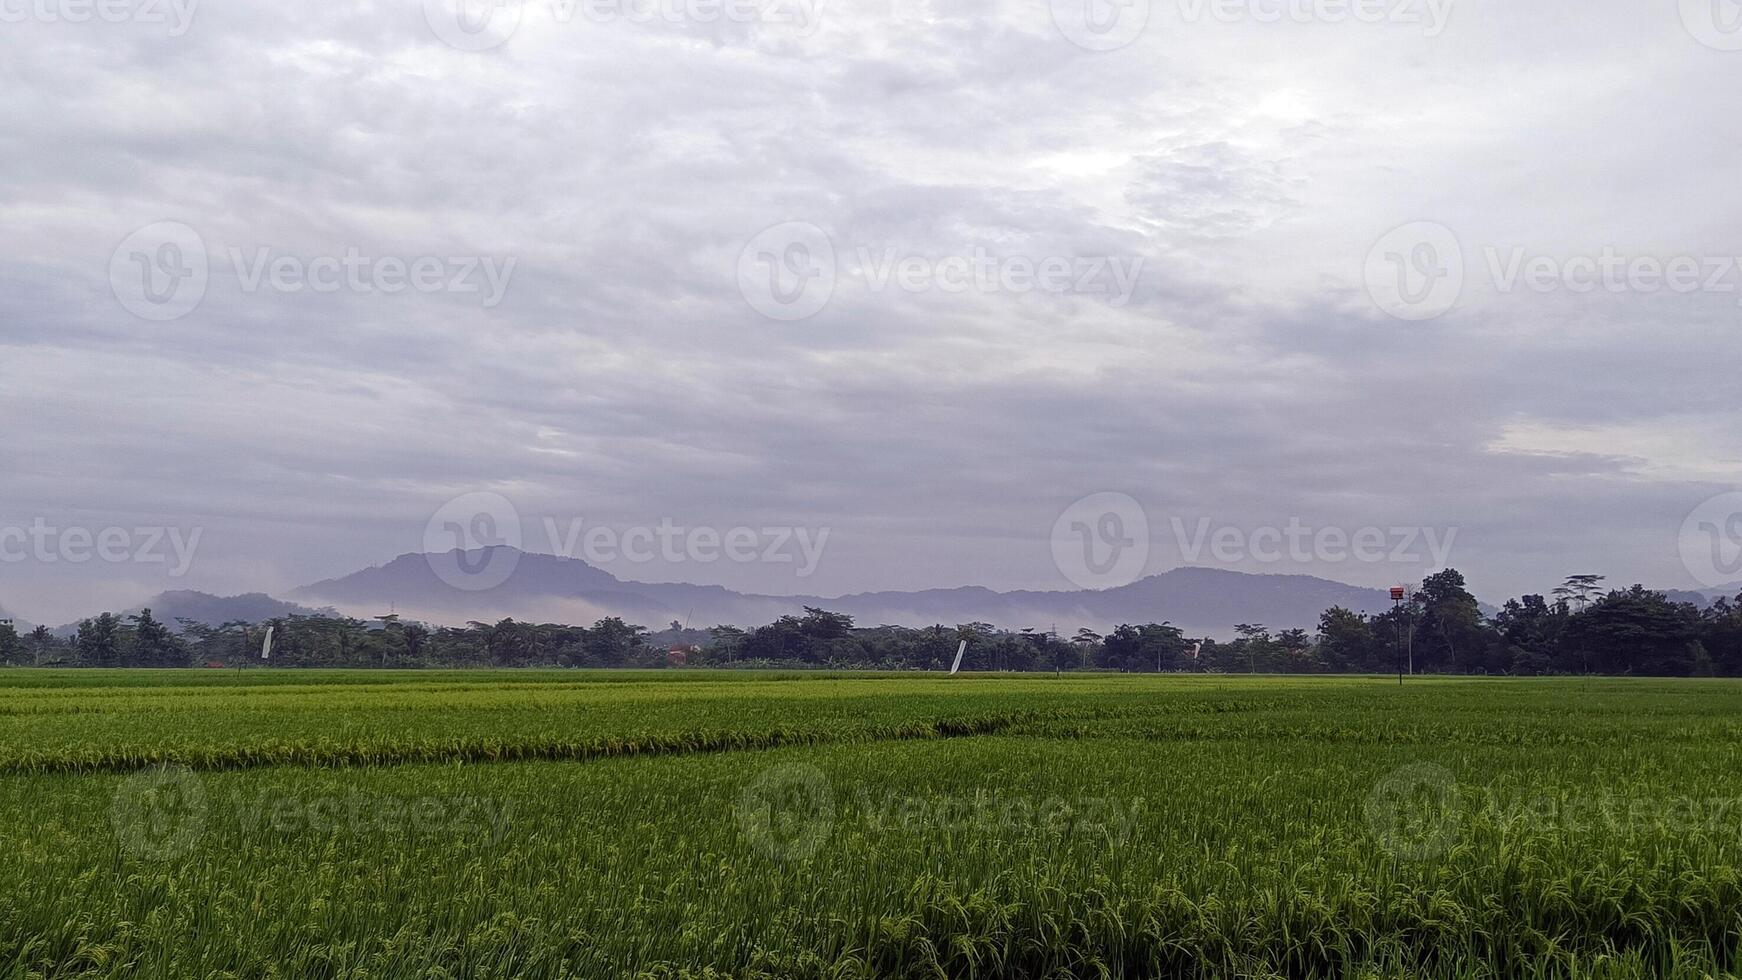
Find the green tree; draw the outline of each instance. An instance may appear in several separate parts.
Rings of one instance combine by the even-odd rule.
[[[1605,580],[1605,576],[1590,574],[1569,575],[1562,585],[1554,590],[1554,596],[1571,606],[1577,611],[1583,611],[1597,598],[1602,595],[1601,583]]]
[[[599,621],[587,632],[584,647],[590,660],[605,666],[621,666],[630,662],[644,651],[646,629],[630,625],[618,617],[609,617]]]
[[[1318,658],[1325,668],[1334,671],[1375,671],[1391,669],[1395,664],[1387,662],[1387,653],[1396,654],[1394,649],[1388,650],[1387,639],[1376,634],[1373,624],[1366,616],[1342,607],[1332,607],[1321,614],[1318,630]],[[1395,633],[1390,640],[1395,644]]]
[[[711,642],[708,654],[709,660],[713,662],[735,663],[741,656],[746,633],[738,627],[727,625],[717,625],[708,630]]]
[[[1701,615],[1692,605],[1672,603],[1664,594],[1636,585],[1629,590],[1612,592],[1572,618],[1564,635],[1564,645],[1576,654],[1585,672],[1685,676],[1692,671],[1695,659],[1690,646],[1699,638]]]
[[[1181,631],[1170,623],[1152,624],[1140,626],[1121,625],[1103,639],[1101,646],[1101,664],[1110,669],[1128,672],[1160,672],[1175,666],[1187,648]]]
[[[61,643],[46,626],[36,626],[27,639],[31,664],[39,665],[60,660]]]
[[[1243,662],[1248,673],[1258,673],[1260,659],[1263,659],[1268,670],[1271,658],[1270,649],[1272,642],[1268,629],[1261,624],[1243,624],[1236,625],[1236,632],[1240,638],[1230,645],[1229,654],[1234,658]]]
[[[118,667],[121,662],[121,622],[114,614],[104,613],[97,617],[82,621],[78,627],[75,644],[80,660],[86,666],[103,668]]]
[[[177,639],[167,627],[153,618],[151,609],[142,609],[140,614],[130,617],[132,625],[132,647],[130,659],[133,665],[156,668],[181,667],[186,666],[186,657]]]
[[[1477,600],[1467,589],[1464,577],[1456,569],[1447,569],[1426,578],[1414,597],[1423,609],[1420,632],[1423,638],[1431,641],[1430,650],[1444,657],[1430,656],[1418,659],[1434,664],[1446,672],[1455,673],[1460,669],[1459,654],[1473,654],[1485,644],[1484,625]]]
[[[0,665],[13,665],[23,662],[27,655],[24,643],[11,620],[0,620]]]

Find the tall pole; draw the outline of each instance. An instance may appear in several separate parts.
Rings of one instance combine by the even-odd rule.
[[[1413,677],[1413,608],[1411,608],[1406,618],[1406,644],[1407,658],[1409,674]]]
[[[1405,656],[1404,641],[1403,604],[1408,591],[1402,587],[1393,587],[1390,592],[1394,602],[1394,617],[1397,622],[1397,653],[1398,679],[1401,687],[1404,682]]]

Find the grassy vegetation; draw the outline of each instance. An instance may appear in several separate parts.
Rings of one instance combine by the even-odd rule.
[[[1705,976],[1729,972],[1742,942],[1742,685],[1724,681],[1412,681],[1348,678],[994,678],[528,674],[87,674],[0,676],[0,973],[10,976],[556,977]]]

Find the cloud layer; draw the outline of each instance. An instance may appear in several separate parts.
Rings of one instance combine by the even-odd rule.
[[[1734,376],[1742,354],[1741,124],[1726,97],[1742,78],[1742,54],[1696,8],[1603,1],[1569,12],[1489,0],[1354,5],[1376,16],[1335,18],[1336,4],[1024,2],[538,3],[457,11],[442,3],[128,5],[123,23],[69,21],[76,0],[0,0],[0,217],[0,526],[204,530],[186,576],[140,561],[0,560],[0,603],[31,620],[55,621],[166,589],[281,590],[423,548],[430,518],[456,496],[488,490],[512,501],[530,549],[545,551],[544,518],[609,526],[828,527],[829,549],[812,576],[763,562],[618,562],[618,576],[807,595],[952,586],[1069,588],[1051,545],[1060,513],[1092,493],[1128,493],[1147,513],[1150,572],[1186,562],[1173,525],[1456,528],[1451,560],[1486,598],[1551,587],[1571,571],[1671,586],[1695,584],[1680,547],[1684,520],[1698,504],[1742,482]],[[1433,275],[1447,255],[1372,254],[1391,229],[1421,221],[1449,229],[1464,265],[1455,301],[1436,317],[1401,321],[1375,303],[1373,269]],[[150,237],[168,221],[194,230],[208,275],[195,308],[160,320],[141,286],[169,287],[199,256]],[[1231,563],[1379,586],[1431,572],[1431,564],[1324,560]],[[1700,287],[1673,289],[1629,273],[1586,290],[1581,257],[1696,261]],[[757,237],[794,223],[816,229],[819,244]],[[797,320],[770,290],[823,303]],[[511,269],[497,303],[484,269]]]

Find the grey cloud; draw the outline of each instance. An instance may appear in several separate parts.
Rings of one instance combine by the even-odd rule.
[[[416,549],[427,517],[457,493],[498,488],[526,512],[625,522],[802,523],[836,529],[816,581],[753,566],[666,569],[666,574],[756,591],[824,593],[955,585],[1060,588],[1046,536],[1065,505],[1100,489],[1131,492],[1153,512],[1242,523],[1459,525],[1458,563],[1491,599],[1582,570],[1679,585],[1674,526],[1713,486],[1653,475],[1626,454],[1502,452],[1496,442],[1517,423],[1676,425],[1733,411],[1736,297],[1496,295],[1474,282],[1456,310],[1429,324],[1398,324],[1372,308],[1361,278],[1366,249],[1389,227],[1426,216],[1456,226],[1473,265],[1488,242],[1572,255],[1602,247],[1735,254],[1737,121],[1718,101],[1737,64],[1689,39],[1673,13],[1596,3],[1573,22],[1492,2],[1459,4],[1449,32],[1435,41],[1355,27],[1181,24],[1165,12],[1131,48],[1097,55],[1063,41],[1042,4],[833,4],[810,37],[755,24],[554,24],[536,17],[500,50],[469,55],[433,38],[414,3],[300,9],[250,2],[204,6],[187,37],[38,23],[0,35],[0,209],[8,235],[0,250],[0,520],[160,521],[209,528],[187,586],[225,592],[289,587]],[[793,219],[828,228],[845,271],[857,246],[937,258],[982,247],[998,254],[1143,257],[1143,274],[1127,307],[1078,296],[876,291],[844,273],[826,310],[799,325],[763,320],[737,292],[737,253],[757,231]],[[519,262],[502,306],[485,311],[471,296],[244,293],[225,250],[264,248],[287,255],[485,255]],[[197,311],[167,324],[136,320],[109,295],[109,252],[134,228],[167,218],[196,226],[212,251],[211,287]],[[149,569],[0,569],[0,603],[34,622],[67,619],[56,599],[76,587],[115,605],[166,587]],[[1334,578],[1376,577],[1383,569],[1299,568]],[[1160,530],[1154,571],[1177,561]]]

